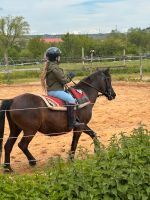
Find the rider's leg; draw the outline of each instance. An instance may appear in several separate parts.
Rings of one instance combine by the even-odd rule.
[[[64,91],[49,91],[48,94],[49,96],[53,96],[61,99],[67,102],[68,103],[67,106],[67,111],[68,125],[69,129],[71,129],[75,127],[78,127],[82,125],[83,126],[84,124],[83,123],[79,123],[79,119],[78,121],[77,118],[75,114],[74,108],[75,108],[76,101],[75,100],[70,93],[68,93]]]
[[[77,118],[76,113],[74,109],[75,107],[75,105],[73,104],[69,104],[67,107],[67,113],[68,121],[68,125],[69,129],[76,128],[74,127],[78,128],[82,128],[84,124],[85,123],[80,123],[78,118],[77,120]]]
[[[63,100],[69,103],[70,104],[76,104],[76,102],[74,98],[73,98],[71,94],[64,91],[48,91],[48,95],[51,96],[59,98],[62,100]]]

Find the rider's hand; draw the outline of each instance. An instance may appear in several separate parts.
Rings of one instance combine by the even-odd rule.
[[[73,72],[69,72],[68,75],[69,78],[73,79],[75,77],[75,73]]]

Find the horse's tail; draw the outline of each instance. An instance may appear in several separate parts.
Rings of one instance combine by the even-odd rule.
[[[10,107],[13,101],[13,99],[7,99],[9,100],[4,100],[0,101],[0,158],[1,160],[2,148],[3,140],[4,132],[5,118],[5,113],[8,109],[9,110]]]

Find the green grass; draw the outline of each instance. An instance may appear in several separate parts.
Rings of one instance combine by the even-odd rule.
[[[11,70],[16,69],[24,69],[37,68],[42,68],[43,66],[43,64],[38,64],[36,65],[22,65],[16,66],[18,65],[14,66],[16,65],[12,66],[2,66],[0,67],[0,71],[4,70],[13,69]]]
[[[139,81],[140,79],[140,62],[138,61],[127,61],[126,63],[126,67],[124,66],[122,61],[106,62],[102,61],[104,62],[94,62],[92,65],[90,62],[85,64],[83,67],[82,63],[62,63],[61,66],[66,74],[70,71],[72,71],[76,72],[76,79],[81,79],[81,77],[84,77],[95,71],[97,69],[110,68],[110,73],[111,73],[114,80],[135,81]],[[0,73],[0,83],[10,83],[8,84],[19,82],[27,82],[31,80],[36,82],[39,78],[41,73],[42,67],[43,69],[44,64],[38,64],[40,65],[22,66],[15,66],[11,67],[9,66],[8,65],[7,70],[20,69],[24,68],[25,69],[38,68],[41,70],[31,71],[23,71],[19,72],[17,71],[13,71],[10,73],[6,73],[4,74]],[[142,64],[143,68],[143,80],[146,81],[150,81],[150,60],[143,60]],[[0,72],[3,71],[5,67],[0,67]],[[122,65],[122,68],[117,67]]]
[[[134,73],[130,74],[112,74],[112,80],[115,81],[132,81],[130,82],[134,81],[132,82],[137,82],[141,81],[140,78],[140,74]],[[143,75],[142,81],[147,82],[150,82],[150,73],[147,73]]]
[[[11,73],[7,73],[1,74],[0,72],[0,83],[7,83],[9,84],[21,82],[39,81],[40,81],[40,76],[41,72],[37,70],[38,71],[15,71]]]
[[[102,200],[100,199],[109,200],[118,200],[122,199],[129,200],[150,200],[150,132],[142,127],[134,130],[130,136],[127,136],[121,132],[119,139],[114,135],[111,139],[107,149],[101,145],[100,150],[95,156],[87,154],[87,150],[81,149],[79,156],[74,162],[67,162],[60,158],[50,160],[45,170],[28,175],[0,175],[0,199],[5,200],[9,199],[16,200],[48,200],[46,199],[55,200]],[[84,160],[80,158],[84,156]]]

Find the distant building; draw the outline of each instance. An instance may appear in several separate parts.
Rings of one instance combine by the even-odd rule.
[[[42,41],[46,43],[56,43],[63,42],[63,39],[59,38],[41,38]]]

